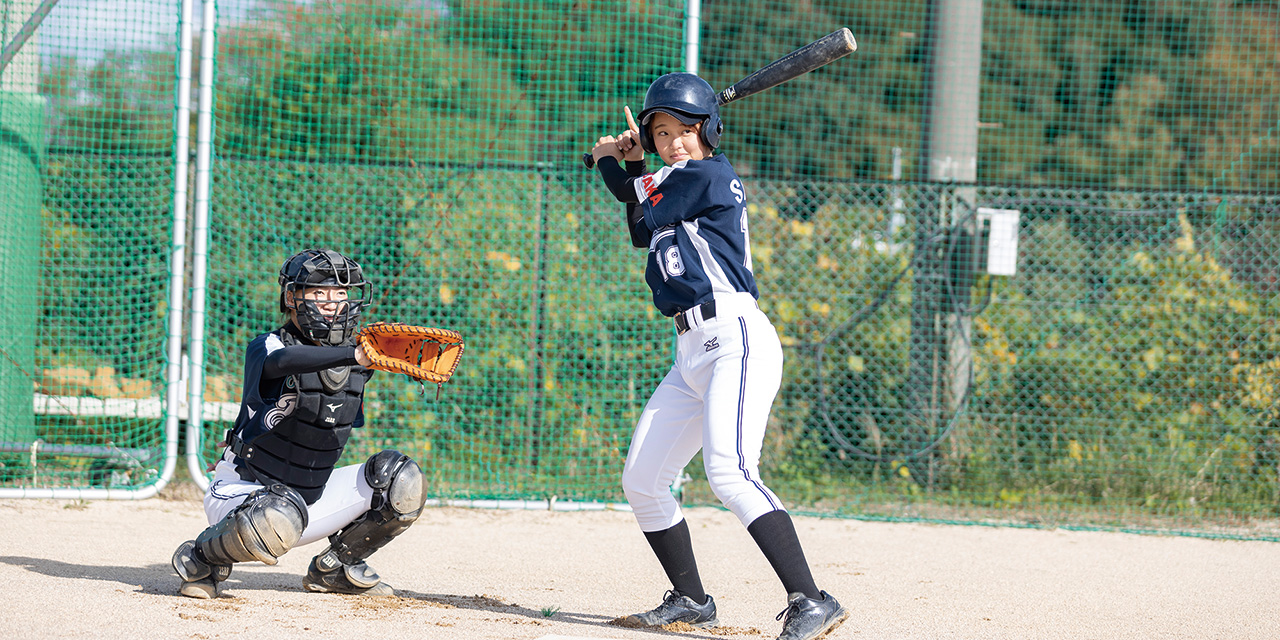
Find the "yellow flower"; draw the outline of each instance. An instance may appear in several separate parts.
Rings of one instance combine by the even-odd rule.
[[[760,245],[753,250],[752,253],[753,259],[757,260],[764,265],[768,265],[774,252],[773,246],[765,245]]]
[[[778,303],[777,312],[779,320],[784,324],[788,324],[798,319],[799,315],[793,303],[788,300],[783,300]]]
[[[800,236],[812,236],[813,232],[813,224],[796,220],[792,220],[789,224],[790,232],[795,235]]]
[[[1078,462],[1083,462],[1083,448],[1076,439],[1070,439],[1068,446],[1068,457]]]
[[[439,286],[439,299],[445,304],[453,304],[455,297],[455,292],[446,284]]]
[[[1176,248],[1180,251],[1189,253],[1195,250],[1195,244],[1191,225],[1185,214],[1178,214],[1178,221],[1182,234],[1175,244]]]
[[[497,262],[501,262],[506,270],[511,271],[517,271],[523,266],[519,260],[504,252],[496,251],[490,251],[486,253],[486,259]]]

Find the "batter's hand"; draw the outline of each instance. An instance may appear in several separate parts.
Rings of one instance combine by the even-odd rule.
[[[617,146],[623,154],[623,159],[627,161],[640,161],[644,159],[644,151],[640,144],[639,136],[640,132],[639,128],[628,106],[624,106],[624,113],[626,118],[628,129],[619,135],[616,141]]]
[[[599,138],[592,150],[592,157],[596,162],[605,157],[613,157],[622,163],[623,154],[617,143],[617,139],[612,136],[604,136]]]

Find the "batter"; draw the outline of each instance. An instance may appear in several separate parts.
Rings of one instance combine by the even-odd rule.
[[[632,437],[622,479],[623,490],[640,527],[673,585],[658,608],[629,617],[635,622],[655,627],[681,621],[700,628],[718,625],[715,600],[705,592],[696,565],[688,525],[669,486],[701,448],[710,487],[721,502],[738,517],[772,565],[788,595],[780,640],[810,640],[827,634],[849,616],[845,608],[815,584],[788,512],[759,476],[759,461],[770,408],[781,383],[783,354],[775,329],[756,303],[759,296],[752,269],[744,186],[725,155],[713,155],[723,132],[714,90],[696,74],[674,73],[659,77],[648,89],[638,125],[627,108],[628,129],[618,136],[601,137],[591,152],[607,188],[625,205],[627,227],[634,247],[648,248],[646,278],[658,311],[672,318],[678,336],[675,362],[646,404]],[[644,152],[657,153],[667,166],[653,174],[646,174]]]

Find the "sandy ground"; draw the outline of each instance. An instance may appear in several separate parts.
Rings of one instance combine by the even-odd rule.
[[[137,502],[110,501],[0,500],[0,635],[14,638],[189,639],[382,638],[553,639],[774,638],[780,629],[774,618],[786,605],[780,585],[744,529],[726,511],[690,509],[688,515],[705,585],[717,600],[722,628],[710,630],[627,629],[611,623],[616,617],[656,606],[668,585],[629,512],[526,512],[430,507],[410,530],[369,559],[399,596],[370,598],[303,592],[300,579],[321,542],[291,551],[275,566],[237,565],[220,599],[194,600],[176,595],[177,579],[168,563],[173,549],[205,526],[194,488],[178,486],[156,498]],[[1124,534],[908,524],[797,518],[797,526],[819,584],[851,608],[851,618],[828,638],[1280,638],[1280,544]]]

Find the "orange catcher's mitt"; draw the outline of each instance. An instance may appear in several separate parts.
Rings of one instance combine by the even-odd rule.
[[[461,334],[451,330],[397,323],[373,322],[358,331],[358,340],[366,355],[372,362],[370,368],[394,373],[401,373],[420,381],[427,381],[442,384],[450,379],[456,369],[465,346]]]

